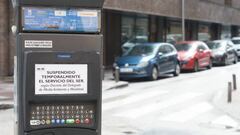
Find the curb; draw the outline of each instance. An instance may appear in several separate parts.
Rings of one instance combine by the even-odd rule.
[[[9,101],[13,100],[13,98],[11,97],[1,97],[0,95],[0,102]],[[0,105],[1,105],[1,104],[0,103]]]
[[[122,88],[129,86],[128,85],[128,83],[124,84],[111,87],[105,90],[117,89]]]
[[[13,105],[11,104],[0,104],[0,110],[5,110],[14,108],[13,107]]]
[[[4,83],[13,83],[14,81],[13,76],[8,76],[6,77],[0,77],[0,81]]]
[[[102,90],[106,90],[107,92],[107,90],[118,89],[123,88],[128,86],[130,84],[127,82],[117,82],[119,83],[115,83],[115,85],[107,88]]]

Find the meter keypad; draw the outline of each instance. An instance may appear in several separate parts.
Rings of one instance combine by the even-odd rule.
[[[94,106],[92,105],[35,105],[31,107],[30,124],[32,126],[40,126],[40,125],[45,126],[49,126],[56,125],[54,126],[61,125],[59,126],[63,125],[86,126],[90,126],[94,124],[95,114]]]

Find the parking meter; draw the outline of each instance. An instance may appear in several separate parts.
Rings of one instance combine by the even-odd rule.
[[[17,112],[16,134],[19,135],[101,135],[101,65],[103,37],[101,33],[101,9],[103,4],[103,0],[49,0],[17,0],[17,19],[18,21],[17,28],[17,102],[16,112]]]

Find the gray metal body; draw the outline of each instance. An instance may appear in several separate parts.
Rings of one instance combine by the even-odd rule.
[[[45,33],[29,32],[18,29],[17,38],[17,94],[16,117],[17,135],[95,135],[101,135],[101,83],[102,47],[103,39],[102,34],[98,33],[93,34],[55,33]],[[47,65],[56,64],[61,70],[61,65],[87,65],[87,93],[81,94],[36,94],[36,64],[49,64]],[[19,0],[18,3],[18,28],[21,28],[21,8],[25,6],[40,6],[69,7],[74,6],[88,8],[101,8],[103,1],[96,0],[93,2],[89,2],[85,0],[80,1],[74,0],[70,2],[66,0],[54,1],[47,1]],[[51,47],[26,47],[26,41],[51,41]]]
[[[101,124],[101,78],[100,74],[101,70],[100,64],[101,65],[102,35],[86,35],[58,34],[60,35],[52,34],[38,34],[28,33],[26,34],[19,34],[18,37],[19,44],[18,45],[18,113],[18,122],[19,135],[23,135],[23,133],[31,135],[36,135],[49,132],[49,130],[57,135],[64,135],[68,133],[74,134],[75,132],[79,134],[83,131],[91,133],[100,134]],[[50,95],[38,96],[34,94],[34,64],[57,64],[78,64],[85,63],[89,65],[88,76],[88,90],[89,90],[87,95],[66,95],[58,96]],[[94,124],[88,127],[83,125],[78,126],[74,125],[60,125],[41,127],[31,127],[29,124],[31,112],[31,106],[35,104],[43,104],[47,105],[58,104],[62,105],[66,103],[70,104],[83,103],[90,104],[94,105],[95,115],[95,119]],[[53,49],[28,49],[24,47],[24,40],[51,40],[53,43]],[[60,53],[67,53],[72,55],[72,58],[66,59],[60,59],[55,56]],[[58,132],[59,129],[63,130],[63,129],[67,130],[64,132]]]

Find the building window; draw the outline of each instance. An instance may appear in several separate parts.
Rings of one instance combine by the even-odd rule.
[[[121,30],[121,37],[122,35],[121,40],[122,44],[123,44],[129,40],[133,37],[134,37],[135,33],[134,31],[135,27],[134,29],[135,25],[135,21],[134,18],[130,17],[122,17]]]
[[[237,36],[240,36],[240,27],[238,27],[237,30]]]
[[[166,38],[168,43],[176,44],[174,43],[181,41],[182,41],[183,37],[182,36],[182,25],[180,21],[170,20],[169,20],[167,24],[167,38]]]
[[[232,0],[225,0],[225,5],[228,6],[232,6]]]
[[[149,31],[148,18],[136,18],[136,28],[135,33],[136,31],[136,36],[142,36],[146,38],[144,39],[148,39],[149,33]]]
[[[230,39],[231,37],[231,26],[222,26],[221,37],[221,39]]]
[[[128,49],[132,47],[138,43],[144,43],[149,41],[148,37],[149,35],[149,24],[148,19],[147,17],[131,16],[122,16],[121,29],[121,41],[122,49],[123,53],[127,51]]]
[[[198,40],[203,41],[209,41],[211,38],[210,29],[210,25],[208,24],[199,24],[198,33]]]

